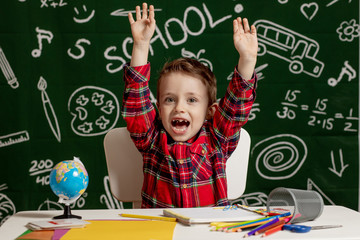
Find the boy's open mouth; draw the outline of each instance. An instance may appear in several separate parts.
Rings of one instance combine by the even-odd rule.
[[[189,121],[182,119],[175,119],[171,121],[171,124],[175,132],[179,132],[180,133],[186,131],[186,130],[190,123]]]

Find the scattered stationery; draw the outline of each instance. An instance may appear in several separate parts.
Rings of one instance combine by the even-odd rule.
[[[176,218],[168,217],[152,216],[143,215],[129,214],[119,214],[123,217],[134,218],[143,219],[154,220],[165,221],[176,222],[177,219]]]
[[[52,238],[52,240],[60,240],[63,236],[64,235],[70,230],[68,229],[56,229],[55,231],[54,229],[54,234]]]
[[[181,208],[163,209],[163,215],[169,217],[176,218],[180,222],[184,224],[189,225],[199,223],[224,222],[237,222],[241,221],[254,220],[259,218],[259,214],[252,212],[243,210],[239,208],[236,210],[224,211],[216,207],[204,207],[200,208]]]
[[[278,222],[279,222],[279,218],[276,218],[268,222],[261,225],[262,226],[257,227],[249,232],[245,235],[243,236],[246,237],[253,235],[256,235],[254,234],[264,228],[268,227]]]
[[[256,231],[261,231],[259,230],[263,227],[271,226],[277,222],[277,221],[284,220],[284,222],[288,222],[291,218],[291,214],[290,212],[279,215],[270,217],[266,217],[260,218],[253,220],[234,223],[230,224],[218,223],[219,224],[213,223],[211,224],[212,228],[211,230],[221,231],[228,232],[239,232],[245,229],[252,227],[257,227],[255,231],[247,234],[247,235],[251,235],[255,234]]]
[[[32,230],[28,229],[16,238],[17,239],[29,233],[34,232]]]
[[[258,235],[263,233],[272,228],[276,227],[280,225],[284,225],[286,223],[284,219],[283,219],[281,220],[280,220],[277,222],[271,225],[258,230],[255,233],[255,235]]]
[[[36,240],[52,240],[52,239],[54,232],[53,230],[42,230],[40,231],[31,231],[27,232],[21,236],[17,238],[16,239]]]
[[[282,224],[278,225],[267,230],[263,233],[262,237],[265,237],[277,232],[281,231],[283,227],[285,224]]]
[[[253,209],[249,208],[249,206],[237,204],[237,207],[242,209],[248,211],[252,212],[257,213],[264,216],[268,216],[270,214],[265,210],[267,209],[261,208],[257,209]]]
[[[59,229],[78,228],[82,228],[87,224],[89,224],[89,222],[78,219],[57,219],[59,220],[37,221],[29,222],[26,226],[28,229],[33,230],[50,230]]]
[[[68,231],[60,240],[72,240],[76,239],[97,240],[102,239],[111,240],[128,239],[135,240],[146,240],[150,239],[163,240],[171,240],[173,237],[173,233],[177,222],[161,221],[130,221],[108,220],[89,220],[90,224],[83,228],[73,228]]]

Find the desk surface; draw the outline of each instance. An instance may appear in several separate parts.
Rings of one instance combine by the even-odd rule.
[[[360,213],[344,207],[338,206],[325,206],[323,213],[319,218],[314,221],[303,223],[309,226],[326,225],[333,225],[340,224],[344,226],[340,228],[318,230],[314,230],[307,233],[292,233],[288,231],[282,231],[262,239],[322,239],[355,239],[360,240]],[[17,213],[9,218],[0,228],[0,240],[14,239],[26,230],[25,226],[29,221],[42,220],[48,220],[63,213],[59,211],[25,211]],[[189,227],[178,223],[176,226],[173,239],[178,240],[188,239],[205,240],[219,239],[222,240],[240,239],[246,233],[234,233],[210,232],[207,224],[199,224]],[[84,220],[109,219],[126,219],[119,216],[120,213],[126,213],[162,216],[162,209],[117,209],[115,210],[72,210],[73,214],[82,216]],[[253,236],[248,239],[259,239],[261,236]]]

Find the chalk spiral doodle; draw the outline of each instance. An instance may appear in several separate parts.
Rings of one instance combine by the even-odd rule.
[[[251,152],[251,155],[256,157],[256,170],[263,178],[273,180],[287,179],[291,177],[296,174],[301,167],[305,160],[307,156],[307,147],[303,140],[296,136],[291,134],[280,134],[265,139],[257,143],[253,148]]]

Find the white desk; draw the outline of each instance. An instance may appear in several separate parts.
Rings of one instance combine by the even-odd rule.
[[[344,207],[338,206],[325,206],[323,213],[319,218],[314,221],[303,223],[309,226],[324,225],[333,225],[340,224],[344,227],[338,228],[319,230],[314,230],[307,233],[292,233],[288,231],[282,231],[261,239],[269,240],[274,239],[334,239],[355,239],[360,240],[360,213]],[[48,220],[55,216],[62,214],[62,211],[25,211],[17,213],[9,218],[0,228],[0,240],[13,240],[26,230],[25,226],[29,221],[40,220]],[[178,223],[175,229],[173,240],[178,240],[190,239],[199,240],[209,240],[216,239],[223,240],[232,239],[240,240],[245,233],[234,233],[210,232],[207,224],[200,224],[189,227]],[[118,213],[128,213],[160,216],[162,213],[162,209],[117,209],[115,210],[72,210],[73,214],[82,216],[84,220],[107,219],[122,219]],[[246,239],[260,239],[260,236],[252,236]]]

